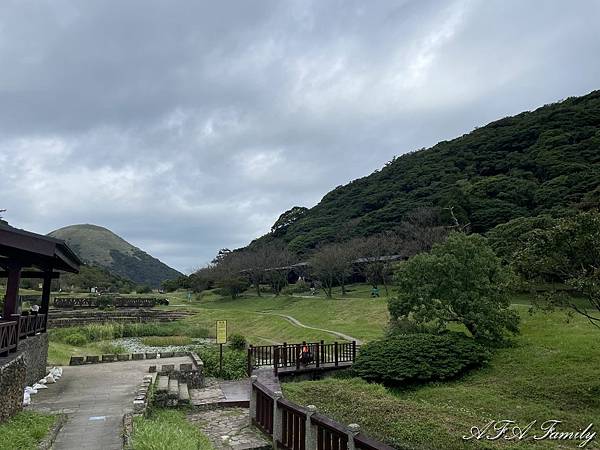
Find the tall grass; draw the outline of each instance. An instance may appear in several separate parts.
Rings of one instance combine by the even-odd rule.
[[[0,450],[8,450],[35,449],[40,441],[47,435],[51,427],[56,422],[56,416],[29,411],[22,411],[7,421],[0,424],[0,436],[3,436],[0,440]]]
[[[169,450],[173,449],[182,450],[212,450],[213,448],[208,438],[199,430],[193,425],[186,421],[184,412],[176,410],[154,409],[151,413],[149,418],[139,417],[134,417],[134,432],[132,438],[131,450]]]
[[[125,337],[164,336],[186,336],[189,338],[204,338],[209,336],[208,330],[202,326],[185,324],[178,322],[170,322],[166,323],[116,323],[92,324],[84,326],[55,329],[51,330],[50,336],[52,340],[65,343],[69,343],[73,341],[73,336],[75,334],[80,345],[91,342],[105,341]]]

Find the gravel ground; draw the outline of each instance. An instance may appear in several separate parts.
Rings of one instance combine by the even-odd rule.
[[[127,338],[121,338],[113,340],[112,343],[124,347],[128,353],[162,352],[185,351],[189,351],[199,346],[206,346],[214,344],[215,340],[211,338],[192,338],[192,344],[184,346],[147,346],[142,343],[142,338],[136,337],[129,337]]]

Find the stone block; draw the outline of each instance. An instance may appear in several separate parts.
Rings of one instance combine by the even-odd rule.
[[[156,371],[157,366],[156,365],[152,365],[150,366],[149,367],[149,373],[155,373]]]
[[[144,358],[144,353],[134,353],[132,354],[131,355],[131,359],[134,360],[143,360]]]
[[[192,364],[190,363],[182,363],[184,364],[180,364],[180,371],[192,371]]]
[[[146,359],[156,359],[157,357],[157,353],[147,352],[145,355]]]
[[[175,366],[173,364],[170,364],[166,365],[162,365],[161,368],[161,372],[164,373],[169,373],[174,371],[175,370]]]
[[[117,354],[117,360],[120,361],[128,361],[130,358],[130,354]]]
[[[86,363],[88,364],[92,364],[99,363],[100,361],[100,357],[97,355],[87,355],[86,358]]]
[[[133,403],[133,408],[135,413],[140,413],[144,411],[145,407],[145,401],[143,400],[134,400]]]
[[[102,357],[102,362],[115,362],[117,358],[118,357],[114,354],[103,354]]]
[[[85,364],[85,357],[81,356],[71,356],[69,365],[72,366],[82,365]]]
[[[160,354],[160,358],[170,358],[174,356],[174,352],[161,352]]]
[[[173,356],[176,357],[184,357],[188,355],[188,352],[182,351],[175,351],[177,352],[173,352]]]

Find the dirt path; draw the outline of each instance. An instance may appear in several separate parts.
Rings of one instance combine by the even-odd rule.
[[[357,345],[361,345],[362,341],[361,340],[346,334],[336,331],[315,327],[303,324],[295,318],[291,316],[277,313],[263,312],[256,312],[259,314],[263,314],[276,316],[284,318],[294,325],[300,327],[328,333],[341,338],[348,341],[356,341]]]

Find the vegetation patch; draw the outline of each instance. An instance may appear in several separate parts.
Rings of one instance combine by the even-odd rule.
[[[200,358],[204,364],[204,372],[206,376],[211,377],[222,378],[228,380],[242,379],[247,376],[247,361],[245,352],[229,349],[223,349],[223,358],[222,371],[219,367],[219,349],[216,347],[200,348],[198,351]]]
[[[584,428],[590,423],[600,423],[598,368],[593,362],[600,358],[600,348],[597,344],[598,330],[581,317],[572,317],[567,325],[566,316],[558,312],[529,314],[527,306],[516,306],[522,320],[521,334],[516,337],[513,346],[496,350],[487,365],[454,381],[436,382],[416,387],[392,389],[357,378],[348,380],[336,379],[297,383],[284,383],[283,388],[286,397],[302,405],[315,404],[320,411],[343,423],[359,423],[365,433],[400,449],[432,449],[507,448],[506,442],[493,441],[481,442],[463,442],[462,437],[474,426],[482,426],[491,420],[511,419],[523,426],[534,420],[543,421],[551,418],[564,421],[561,428],[576,431]],[[520,449],[538,449],[561,448],[548,441],[527,440],[513,446]],[[563,441],[560,445],[576,449],[577,443],[567,444]]]
[[[22,411],[7,421],[0,424],[0,436],[3,436],[0,440],[0,450],[28,450],[37,448],[39,442],[44,439],[57,419],[57,416],[29,411]]]
[[[135,417],[133,432],[131,443],[131,450],[168,450],[176,448],[178,450],[212,450],[213,446],[205,435],[193,425],[187,421],[184,411],[161,409],[153,409],[148,418],[142,417]]]
[[[398,335],[382,340],[374,341],[363,346],[353,367],[356,374],[366,380],[382,382],[387,385],[400,385],[404,383],[411,383],[450,379],[464,373],[470,369],[482,365],[488,358],[489,354],[482,346],[462,333],[435,334],[423,333]]]

